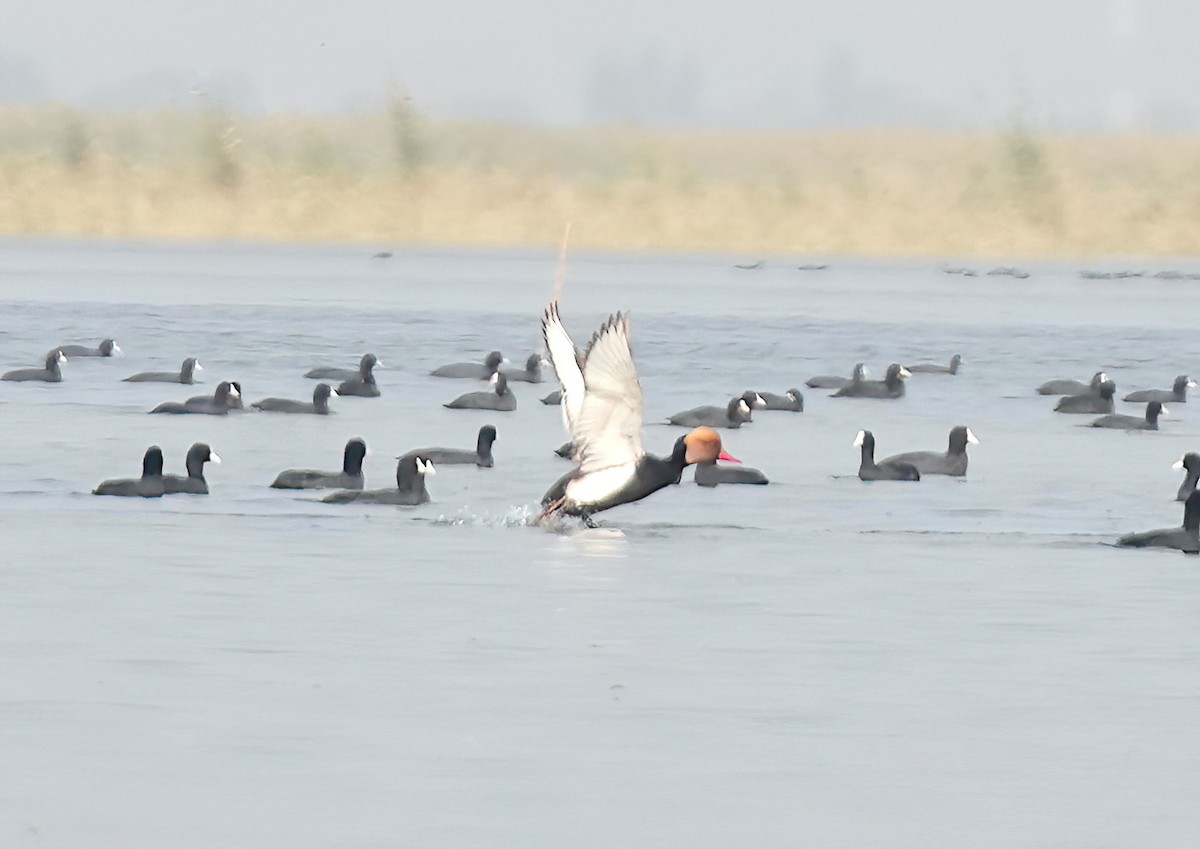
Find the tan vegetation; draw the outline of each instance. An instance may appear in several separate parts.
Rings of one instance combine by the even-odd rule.
[[[396,244],[557,245],[566,222],[573,222],[572,245],[582,249],[675,249],[760,254],[1023,257],[1200,254],[1200,146],[1193,137],[1045,137],[1022,132],[965,134],[902,131],[783,133],[668,132],[623,128],[557,130],[425,121],[399,96],[381,113],[351,117],[241,117],[215,109],[99,114],[52,107],[0,109],[0,233],[15,235],[84,235],[131,238],[283,240]]]

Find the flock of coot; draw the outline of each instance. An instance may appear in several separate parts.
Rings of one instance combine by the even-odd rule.
[[[544,313],[542,324],[546,352],[560,388],[541,399],[543,404],[560,405],[571,440],[556,452],[574,462],[574,468],[551,486],[543,498],[541,520],[561,514],[580,517],[589,524],[594,513],[641,499],[680,480],[685,466],[696,465],[695,480],[702,486],[769,483],[763,472],[747,467],[723,451],[718,429],[736,429],[751,421],[754,410],[804,411],[804,396],[795,388],[780,394],[748,390],[719,405],[695,407],[668,417],[668,424],[691,428],[664,458],[642,450],[642,394],[630,348],[629,317],[615,313],[596,331],[586,349],[579,349],[567,334],[554,302]],[[367,449],[361,438],[346,442],[341,470],[291,469],[281,472],[270,486],[279,489],[335,489],[323,502],[415,505],[430,501],[426,483],[438,464],[464,464],[492,468],[496,427],[482,426],[475,449],[426,448],[409,451],[398,458],[395,487],[365,489],[362,466]],[[1090,381],[1052,380],[1035,389],[1039,394],[1060,396],[1055,412],[1098,415],[1091,427],[1156,431],[1165,402],[1186,403],[1187,390],[1197,385],[1186,375],[1177,376],[1170,390],[1143,390],[1125,395],[1124,401],[1147,404],[1142,416],[1115,413],[1115,383],[1100,371]],[[864,481],[919,481],[922,475],[965,476],[968,467],[967,446],[979,442],[970,428],[959,424],[950,430],[947,451],[904,452],[876,461],[873,432],[860,430],[852,443],[861,450],[858,477]],[[522,367],[510,366],[497,350],[478,362],[455,362],[431,371],[433,377],[486,381],[485,389],[464,393],[443,405],[448,408],[511,412],[517,408],[509,381],[543,382],[543,356],[533,353]],[[146,450],[139,478],[105,480],[93,494],[149,498],[176,493],[207,494],[204,465],[221,461],[207,444],[195,443],[186,456],[186,476],[164,474],[163,452],[155,445]],[[369,352],[355,368],[319,367],[304,376],[319,380],[311,401],[267,397],[249,406],[264,412],[328,415],[333,396],[379,397],[373,369],[382,364]],[[915,373],[957,375],[963,360],[957,353],[946,363],[890,364],[882,380],[869,380],[866,365],[856,363],[849,376],[812,376],[806,386],[831,390],[834,398],[898,399],[905,395],[905,381]],[[1188,453],[1176,465],[1186,473],[1176,498],[1186,504],[1182,526],[1120,537],[1116,545],[1165,547],[1200,553],[1200,454]],[[46,353],[43,368],[19,369],[2,374],[3,381],[62,382],[62,364],[75,357],[109,357],[121,350],[111,338],[94,347],[64,344]],[[222,380],[211,394],[158,405],[150,413],[220,415],[245,410],[240,383]],[[124,381],[192,384],[201,364],[189,356],[177,372],[142,372]]]

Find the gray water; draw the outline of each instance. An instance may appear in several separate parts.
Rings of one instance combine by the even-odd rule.
[[[610,310],[633,310],[635,353],[647,402],[646,448],[665,453],[681,431],[658,423],[673,412],[754,388],[781,392],[815,374],[964,355],[960,376],[915,375],[903,401],[836,400],[806,389],[806,413],[757,413],[753,425],[724,433],[727,450],[770,475],[770,487],[676,487],[603,515],[599,530],[555,533],[528,524],[542,493],[568,466],[550,451],[564,439],[559,411],[536,401],[554,386],[517,385],[516,413],[449,412],[439,405],[475,385],[426,377],[431,367],[500,349],[516,363],[540,346],[539,316],[555,275],[552,252],[401,251],[385,261],[353,248],[187,247],[15,241],[0,243],[0,370],[35,364],[52,345],[115,336],[125,356],[68,362],[62,385],[0,385],[0,845],[8,847],[332,847],[457,846],[1192,847],[1200,797],[1200,562],[1173,552],[1119,550],[1105,545],[1123,532],[1180,524],[1175,459],[1200,445],[1195,411],[1176,404],[1158,433],[1132,435],[1081,428],[1087,417],[1056,415],[1034,385],[1107,369],[1122,393],[1200,371],[1193,281],[1079,279],[1076,266],[1030,266],[1030,279],[945,276],[934,263],[834,263],[828,271],[802,272],[781,260],[744,272],[728,257],[571,257],[562,311],[581,344]],[[471,446],[481,424],[497,425],[496,468],[443,467],[430,482],[432,503],[416,508],[332,505],[266,486],[286,467],[337,468],[347,438],[366,439],[368,487],[389,485],[398,453],[421,446]],[[337,416],[146,416],[151,407],[239,379],[248,398],[311,396],[310,366],[352,364],[368,349],[382,358],[381,399],[334,398]],[[966,481],[931,477],[915,485],[858,482],[855,431],[873,429],[881,454],[942,447],[952,424],[968,424],[979,437]],[[137,475],[145,446],[159,443],[176,473],[191,442],[207,440],[225,461],[207,472],[212,495],[144,501],[89,496],[100,479]],[[176,368],[186,355],[205,364],[202,387],[119,383],[134,371]]]

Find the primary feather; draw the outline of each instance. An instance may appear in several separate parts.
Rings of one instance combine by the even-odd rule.
[[[581,358],[559,318],[557,303],[552,303],[543,318],[543,330],[549,356],[562,388],[562,403],[564,418],[576,449],[579,471],[584,474],[633,464],[642,456],[643,398],[630,348],[631,333],[628,316],[618,313],[610,317],[595,333]]]

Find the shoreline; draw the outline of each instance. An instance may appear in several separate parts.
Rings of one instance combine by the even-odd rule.
[[[409,121],[399,128],[386,115],[244,117],[221,112],[87,113],[56,107],[0,108],[0,236],[187,241],[473,248],[557,249],[567,222],[572,224],[571,249],[584,251],[727,254],[745,257],[964,258],[968,261],[1067,260],[1080,262],[1200,256],[1200,174],[1196,138],[1164,136],[1052,136],[1022,132],[960,133],[895,130],[794,133],[683,132],[617,128],[556,130]]]

